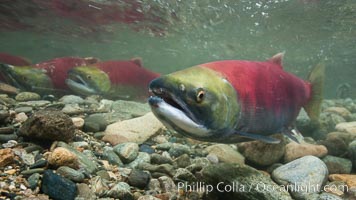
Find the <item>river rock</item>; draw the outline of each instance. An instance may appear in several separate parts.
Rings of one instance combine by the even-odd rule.
[[[57,148],[53,150],[53,152],[49,155],[48,160],[49,164],[50,164],[56,167],[65,166],[71,167],[72,168],[77,169],[79,168],[79,164],[78,157],[73,153],[67,149],[62,147],[57,147]]]
[[[328,152],[326,147],[322,145],[317,145],[305,143],[301,144],[299,144],[295,142],[290,142],[290,143],[286,145],[286,151],[284,157],[284,162],[289,162],[296,159],[300,158],[307,155],[312,155],[318,157],[324,157]]]
[[[286,187],[291,187],[289,191],[295,199],[306,199],[312,194],[320,192],[323,185],[327,179],[328,173],[327,165],[322,161],[318,158],[314,156],[305,156],[295,160],[275,169],[272,174],[272,178],[279,184],[283,185]]]
[[[181,155],[185,154],[189,154],[191,153],[190,148],[189,146],[182,144],[177,143],[173,143],[173,145],[171,147],[168,151],[168,154],[169,152],[170,156],[175,157],[179,157]]]
[[[150,195],[143,195],[145,196],[141,196],[136,200],[162,200],[160,199]]]
[[[29,185],[29,188],[33,190],[38,186],[40,181],[41,175],[39,173],[35,173],[33,174],[30,176],[29,176],[27,180]]]
[[[14,118],[15,122],[20,123],[21,123],[25,122],[28,118],[29,117],[25,114],[27,113],[21,112],[19,114],[18,112],[15,116],[15,120]]]
[[[3,167],[8,165],[14,162],[14,160],[15,156],[13,152],[10,148],[6,148],[4,149],[0,149],[0,167]]]
[[[68,179],[73,181],[74,182],[81,182],[83,181],[85,177],[83,173],[79,171],[66,166],[60,166],[56,171],[58,174]]]
[[[39,94],[31,92],[22,92],[18,94],[17,94],[15,98],[15,100],[22,102],[25,101],[33,101],[40,100],[41,98],[41,96]]]
[[[108,125],[108,120],[106,119],[106,115],[101,113],[94,113],[96,114],[92,114],[85,118],[84,128],[83,126],[84,131],[92,132],[96,132],[103,131],[105,130],[107,125]],[[98,128],[93,129],[94,126]],[[93,125],[94,124],[96,125]]]
[[[351,173],[352,167],[352,163],[350,160],[343,158],[327,155],[322,159],[328,168],[329,173],[332,174],[347,174]]]
[[[73,117],[71,118],[73,123],[73,125],[76,127],[74,128],[81,129],[84,125],[84,119],[79,117]]]
[[[341,116],[345,119],[348,119],[350,117],[351,113],[349,110],[343,107],[330,107],[326,108],[323,112],[328,112],[337,114]]]
[[[74,200],[76,196],[77,192],[77,188],[75,184],[71,181],[63,177],[52,172],[52,170],[46,170],[43,174],[41,188],[42,192],[46,194],[50,197],[56,200]]]
[[[163,193],[167,192],[171,192],[173,193],[177,191],[177,187],[174,182],[170,177],[166,176],[161,176],[163,177],[159,177],[158,180],[159,182]]]
[[[355,133],[349,132],[330,132],[332,133],[328,133],[327,136],[326,140],[331,139],[338,138],[343,140],[347,145],[352,142],[352,141],[356,139],[356,131]]]
[[[141,189],[145,189],[148,184],[150,180],[150,174],[141,170],[133,169],[135,170],[132,170],[128,178],[128,183],[132,186],[137,187]]]
[[[1,143],[5,143],[11,140],[17,140],[18,138],[17,134],[13,133],[14,134],[0,134],[0,141]]]
[[[211,185],[211,190],[207,194],[209,198],[216,199],[239,199],[262,200],[280,199],[284,200],[288,200],[292,199],[288,192],[283,190],[275,189],[267,189],[270,188],[279,188],[279,186],[275,183],[267,176],[263,173],[253,168],[246,165],[235,164],[229,163],[220,163],[218,164],[209,166],[205,168],[201,171],[201,180],[206,185]]]
[[[187,169],[193,173],[195,173],[208,166],[211,165],[210,161],[206,158],[196,157],[198,158],[191,159],[191,165],[187,166],[186,169]]]
[[[141,144],[139,147],[139,151],[141,152],[145,152],[149,154],[153,154],[155,151],[150,145],[146,144]]]
[[[14,133],[15,130],[14,127],[10,126],[6,126],[8,127],[0,127],[0,134],[10,134]]]
[[[136,159],[137,155],[138,157],[139,149],[139,145],[138,147],[137,143],[129,142],[128,143],[124,143],[116,145],[113,149],[124,163],[129,163]]]
[[[245,142],[238,145],[239,149],[239,150],[245,158],[246,159],[251,162],[258,165],[262,166],[266,166],[271,165],[280,161],[283,156],[285,152],[285,142],[283,142],[283,136],[281,134],[277,136],[275,136],[282,140],[279,144],[270,144],[260,141]]]
[[[163,124],[150,112],[144,116],[128,120],[117,122],[113,124],[108,125],[105,131],[105,136],[101,139],[112,144],[112,145],[116,145],[120,143],[129,142],[134,142],[138,144],[141,144],[153,136],[160,133],[164,128]]]
[[[93,192],[89,186],[90,185],[88,185],[84,183],[81,183],[77,184],[77,194],[78,192],[76,199],[81,200],[79,199],[86,200],[93,200],[97,199],[94,192]]]
[[[140,117],[150,112],[151,110],[147,103],[142,103],[131,101],[118,100],[114,102],[113,102],[111,107],[113,115],[112,118],[118,120],[125,120],[133,118]]]
[[[343,157],[347,154],[348,144],[354,140],[355,138],[356,140],[356,134],[344,132],[330,132],[332,133],[328,133],[326,139],[319,143],[327,147],[328,151],[328,154],[331,155],[336,156]]]
[[[65,104],[83,104],[85,102],[84,99],[78,96],[74,95],[66,95],[62,97],[59,100],[59,102],[61,102]]]
[[[335,127],[335,129],[341,132],[347,132],[349,133],[356,134],[356,121],[352,121],[354,122],[346,122],[338,123]]]
[[[130,185],[129,185],[125,182],[120,182],[118,183],[108,191],[107,196],[117,199],[130,200],[134,200],[133,196],[130,191]]]
[[[342,200],[344,199],[336,195],[325,192],[324,192],[320,194],[318,198],[318,200]]]
[[[111,147],[104,147],[104,150],[103,155],[105,159],[109,161],[109,163],[115,165],[120,166],[124,165],[123,164],[120,158]]]
[[[329,180],[332,181],[341,181],[347,184],[348,188],[351,189],[351,188],[356,189],[356,175],[352,174],[353,175],[349,174],[333,174],[329,175]]]
[[[111,177],[110,176],[109,172],[106,170],[100,170],[96,172],[96,175],[101,177],[101,178],[106,180],[110,180]]]
[[[70,117],[63,113],[58,111],[52,110],[42,110],[34,113],[31,117],[26,120],[22,126],[19,131],[21,135],[25,136],[32,139],[34,139],[56,141],[54,140],[70,142],[74,138],[75,134],[75,128],[72,121]]]
[[[177,168],[184,168],[190,165],[191,165],[191,161],[189,155],[185,154],[184,154],[180,156],[174,160],[173,165]]]
[[[348,147],[348,153],[349,157],[352,162],[353,168],[356,169],[356,140],[355,140],[349,144]]]
[[[109,188],[105,180],[99,176],[94,176],[96,177],[91,178],[89,182],[90,182],[91,188],[92,191],[98,196],[102,196],[106,194],[109,189]]]
[[[340,123],[345,122],[347,121],[341,116],[337,114],[333,113],[324,113],[324,112],[320,114],[319,120],[320,124],[320,128],[327,132],[331,132],[335,130],[335,126]]]
[[[137,167],[143,170],[146,170],[152,173],[156,172],[163,173],[170,176],[174,176],[175,173],[174,168],[173,166],[168,164],[154,165],[147,163],[142,163]]]
[[[187,181],[187,182],[191,183],[197,180],[196,178],[188,169],[184,168],[178,168],[173,178],[173,180],[178,181],[184,182]]]
[[[22,113],[20,112],[27,113],[31,113],[33,110],[33,108],[28,106],[24,107],[19,107],[15,108],[15,112],[18,113]]]
[[[135,160],[126,165],[128,167],[133,169],[137,168],[140,164],[145,163],[150,163],[150,155],[147,153],[143,152],[139,152],[138,155]]]
[[[51,102],[46,100],[36,100],[34,101],[30,101],[18,102],[18,106],[29,106],[34,108],[38,108],[47,106],[51,104]]]
[[[17,146],[18,142],[15,140],[11,140],[7,141],[7,142],[2,144],[1,146],[5,148],[11,148]]]
[[[219,160],[219,161],[229,163],[236,163],[243,164],[244,162],[244,157],[237,151],[233,149],[230,145],[224,144],[216,144],[214,145],[208,146],[208,147],[204,149],[210,154],[213,154],[217,156]]]
[[[62,109],[61,111],[66,114],[71,115],[77,115],[85,113],[85,109],[78,104],[65,104],[65,105]]]
[[[166,164],[164,163],[172,164],[173,162],[173,161],[170,157],[166,157],[162,155],[157,153],[153,153],[152,155],[151,153],[151,163],[154,164]]]
[[[57,146],[59,147],[63,147],[68,150],[72,153],[73,153],[78,157],[79,167],[79,168],[83,169],[90,174],[91,174],[96,171],[97,171],[98,167],[97,166],[97,162],[93,159],[89,158],[88,155],[85,154],[73,148],[67,144],[63,142],[58,142]],[[87,151],[90,152],[92,151]]]

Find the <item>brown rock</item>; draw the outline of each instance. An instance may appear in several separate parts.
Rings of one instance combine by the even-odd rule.
[[[14,154],[10,148],[6,148],[4,149],[0,149],[0,167],[2,167],[6,166],[10,164],[14,161]]]
[[[334,140],[336,138],[342,139],[347,145],[352,142],[352,141],[356,139],[356,132],[353,133],[349,132],[332,132],[327,134],[326,140]]]
[[[6,174],[12,175],[16,173],[18,171],[15,169],[12,169],[4,171],[5,175]]]
[[[1,93],[10,94],[18,94],[19,92],[20,91],[16,88],[8,84],[1,82],[0,83],[0,91]]]
[[[332,181],[341,181],[346,183],[350,190],[352,188],[355,189],[356,189],[356,175],[346,174],[332,174],[330,175],[329,176],[329,180]]]
[[[235,163],[244,164],[245,160],[245,158],[237,151],[233,149],[230,145],[224,144],[217,144],[209,146],[205,149],[209,154],[213,154],[217,156],[219,160],[219,161],[227,163]]]
[[[59,111],[51,110],[42,110],[35,113],[29,118],[23,124],[19,131],[21,135],[34,139],[56,141],[64,141],[69,142],[74,138],[75,134],[75,128],[71,119],[69,116]]]
[[[48,160],[49,164],[50,164],[56,167],[65,166],[71,167],[72,168],[77,169],[79,168],[79,164],[78,157],[73,153],[65,148],[61,147],[57,147],[57,148],[53,150],[53,152],[49,155]]]
[[[164,128],[163,124],[150,112],[144,116],[136,118],[118,122],[111,124],[106,128],[104,138],[103,136],[102,140],[108,142],[113,145],[125,142],[134,142],[140,144],[144,142],[151,137],[155,135],[160,133]]]
[[[346,119],[350,117],[351,113],[349,110],[343,107],[330,107],[326,109],[325,108],[324,112],[328,112],[337,114],[341,116]]]
[[[278,162],[283,156],[285,152],[285,142],[283,142],[283,136],[280,133],[279,135],[275,137],[282,140],[279,144],[270,144],[260,141],[259,141],[246,142],[239,144],[239,150],[246,159],[255,164],[265,166],[271,165]]]
[[[328,154],[331,155],[335,156],[344,157],[348,152],[348,146],[345,142],[345,141],[340,138],[334,137],[335,138],[330,138],[319,142],[319,144],[324,145],[328,150]]]
[[[322,145],[326,146],[328,150],[328,154],[331,155],[335,156],[344,157],[348,152],[348,147],[349,143],[350,143],[356,139],[356,133],[340,132],[330,132],[332,133],[328,133],[326,139],[322,141],[318,142]]]
[[[286,162],[286,163],[305,156],[308,155],[312,155],[320,158],[325,156],[328,152],[327,148],[325,146],[321,145],[308,144],[308,143],[299,144],[295,142],[292,142],[286,145],[286,149],[284,157],[284,162]]]
[[[356,121],[352,121],[354,122],[343,122],[336,125],[335,129],[338,131],[342,132],[346,132],[354,134],[356,134]]]

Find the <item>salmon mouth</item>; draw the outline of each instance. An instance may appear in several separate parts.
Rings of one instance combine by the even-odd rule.
[[[80,75],[70,74],[69,72],[68,77],[65,81],[65,82],[69,88],[76,92],[86,95],[97,94],[97,90],[89,85]]]
[[[13,75],[13,70],[14,66],[6,64],[0,63],[0,71],[2,72],[4,73],[2,73],[4,77],[8,82],[15,87],[22,89],[25,87],[21,85],[23,84],[20,84],[16,77],[16,76]]]
[[[164,88],[150,88],[149,92],[151,96],[148,101],[151,106],[154,107],[159,108],[159,104],[163,101],[164,102],[170,106],[182,112],[195,123],[199,123],[199,122],[194,115],[190,110],[185,102],[183,101],[171,92]]]

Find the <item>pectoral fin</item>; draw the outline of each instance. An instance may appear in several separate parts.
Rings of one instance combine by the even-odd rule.
[[[250,139],[264,141],[262,142],[273,144],[277,144],[281,142],[279,139],[276,139],[271,137],[265,136],[254,134],[242,132],[237,132],[237,134],[243,137],[249,138]]]
[[[290,129],[286,129],[282,131],[282,133],[292,140],[297,143],[301,143],[302,142],[304,137],[302,136],[300,132],[296,129],[288,130]]]

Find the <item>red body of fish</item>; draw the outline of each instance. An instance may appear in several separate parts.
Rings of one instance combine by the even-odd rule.
[[[134,59],[126,61],[111,61],[99,62],[94,65],[109,75],[110,80],[113,85],[123,85],[134,86],[138,88],[142,88],[142,89],[147,92],[149,83],[154,79],[160,76],[160,74],[151,71],[143,67],[140,59]]]
[[[11,55],[6,53],[0,52],[0,63],[8,64],[16,66],[26,66],[30,65],[30,62],[24,58],[17,56]]]
[[[236,89],[241,108],[241,113],[239,126],[235,129],[249,132],[274,131],[286,126],[292,125],[300,110],[311,98],[311,84],[283,70],[281,64],[271,61],[261,62],[234,60],[228,60],[204,64],[202,65],[218,72],[229,81],[232,86]]]
[[[30,62],[24,58],[17,56],[11,55],[7,53],[0,52],[0,63],[2,63],[17,66],[23,66],[30,65]],[[0,81],[2,82],[6,82],[5,79],[0,72]]]
[[[53,85],[56,89],[68,90],[69,89],[67,85],[66,86],[65,81],[67,77],[67,72],[71,69],[78,66],[83,66],[90,65],[96,63],[99,59],[91,58],[69,57],[64,57],[60,58],[57,58],[47,61],[39,63],[34,65],[34,67],[46,70],[46,74],[51,78]]]

